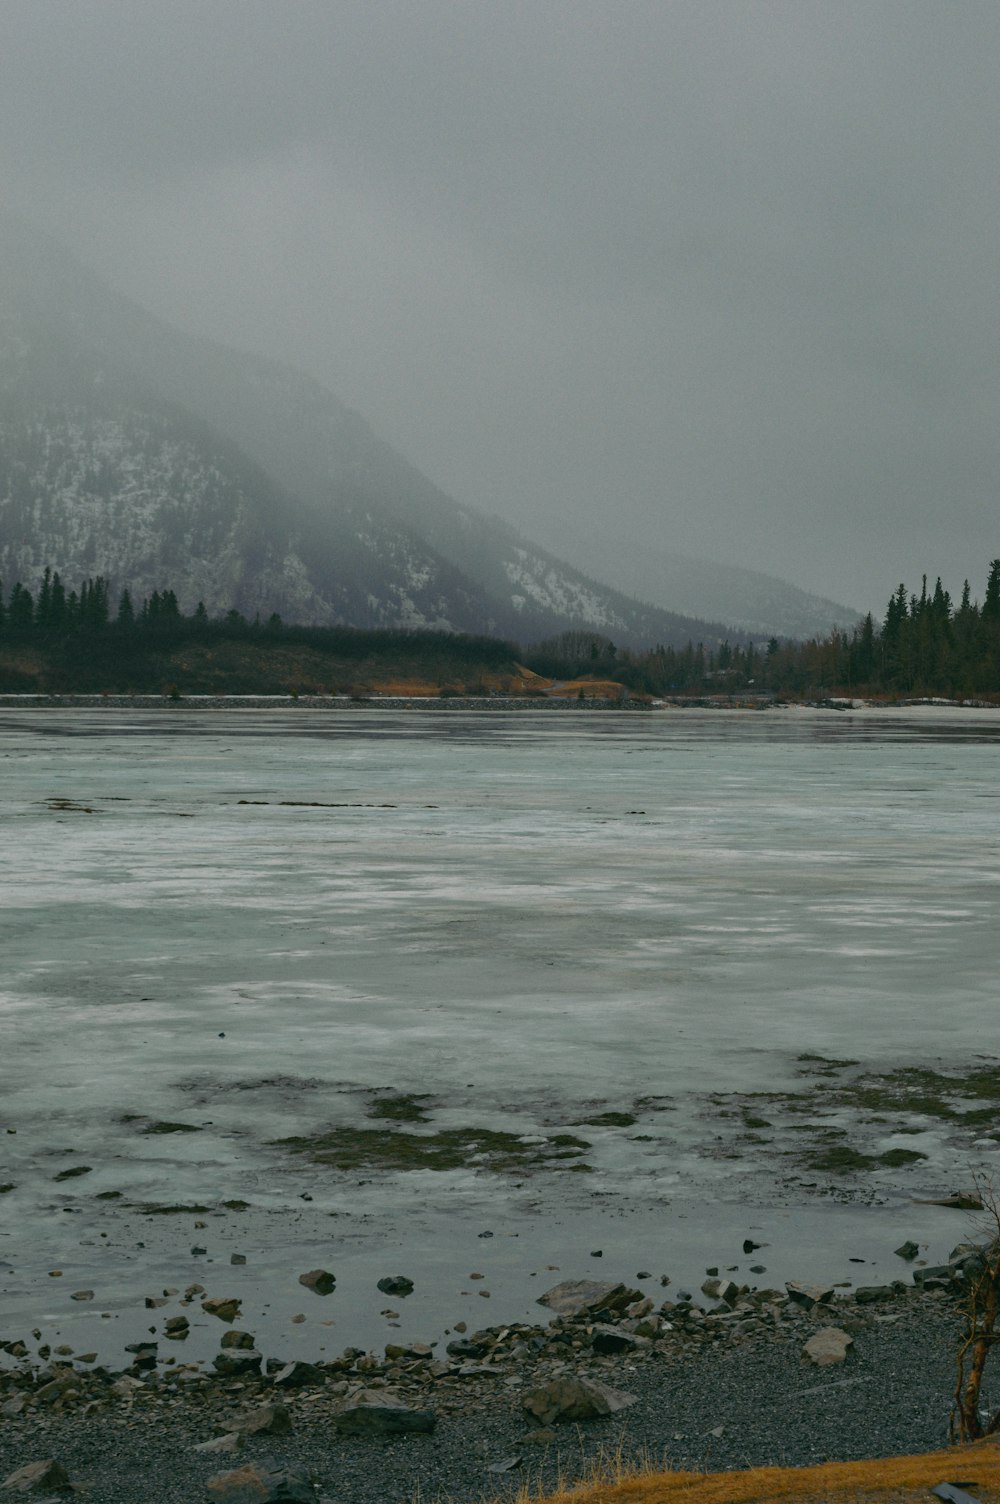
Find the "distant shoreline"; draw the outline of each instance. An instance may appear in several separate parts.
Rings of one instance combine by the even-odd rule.
[[[998,703],[982,700],[951,700],[935,697],[877,700],[833,696],[817,699],[797,700],[771,695],[664,696],[652,701],[632,699],[615,700],[603,697],[570,698],[554,695],[524,696],[407,696],[374,694],[369,696],[264,694],[193,694],[173,698],[165,694],[33,693],[0,693],[0,709],[125,709],[178,711],[275,710],[296,709],[345,712],[364,710],[443,711],[579,711],[646,712],[659,709],[692,709],[757,711],[771,709],[817,709],[841,712],[855,710],[891,710],[921,708],[1000,710]]]

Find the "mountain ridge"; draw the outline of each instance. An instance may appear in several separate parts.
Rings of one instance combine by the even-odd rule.
[[[170,582],[186,610],[202,599],[209,608],[335,624],[406,626],[489,633],[527,642],[581,627],[634,646],[720,641],[733,630],[691,614],[643,604],[562,559],[509,526],[447,496],[314,378],[278,362],[179,331],[111,289],[55,242],[5,221],[0,231],[0,578],[36,582],[47,564],[67,574],[104,574],[114,586],[141,595]]]

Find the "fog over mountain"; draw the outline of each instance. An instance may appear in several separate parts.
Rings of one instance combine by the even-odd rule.
[[[626,532],[596,527],[574,529],[559,535],[558,544],[571,562],[637,599],[661,606],[669,601],[671,610],[725,622],[745,634],[805,639],[826,636],[833,627],[848,627],[860,620],[859,614],[843,605],[805,591],[775,576],[733,565],[724,565],[634,541]],[[541,541],[557,546],[555,539],[547,540],[545,528],[540,529]]]
[[[1000,320],[995,249],[1000,233],[996,59],[1000,52],[1000,7],[981,0],[946,7],[935,0],[570,0],[472,5],[462,0],[173,0],[166,6],[123,0],[0,0],[0,192],[3,202],[54,233],[110,284],[182,331],[286,363],[335,392],[440,490],[533,536],[540,522],[547,538],[611,526],[638,545],[788,578],[810,594],[880,611],[896,583],[939,573],[955,595],[998,552],[996,478],[1000,465]]]
[[[292,621],[486,632],[527,641],[583,626],[627,644],[718,642],[726,629],[641,604],[581,573],[503,523],[448,498],[315,380],[289,367],[181,333],[117,294],[51,240],[9,219],[0,228],[0,579],[34,585],[47,565],[59,569],[69,584],[98,573],[138,597],[170,585],[187,611],[200,600],[211,610],[281,615]]]

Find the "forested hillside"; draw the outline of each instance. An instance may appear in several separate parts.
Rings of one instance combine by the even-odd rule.
[[[477,694],[543,692],[541,685],[601,681],[649,695],[734,695],[1000,698],[1000,559],[991,563],[982,605],[965,583],[957,608],[940,582],[911,595],[901,583],[890,599],[881,623],[869,614],[859,626],[805,642],[725,642],[715,647],[692,641],[680,649],[659,645],[642,651],[616,645],[610,637],[578,628],[532,648],[492,637],[419,630],[371,630],[284,623],[278,615],[250,621],[234,609],[213,619],[202,603],[185,615],[169,585],[136,602],[126,589],[113,601],[105,578],[98,576],[68,589],[60,574],[47,568],[36,593],[16,582],[6,597],[0,586],[0,692],[366,693],[377,687],[427,695],[447,691]]]

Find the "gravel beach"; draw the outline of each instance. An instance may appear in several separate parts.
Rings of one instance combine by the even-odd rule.
[[[714,1313],[684,1313],[658,1339],[634,1351],[598,1357],[592,1349],[593,1324],[581,1317],[538,1328],[535,1345],[501,1336],[487,1363],[451,1361],[432,1377],[422,1359],[378,1360],[370,1355],[323,1366],[317,1382],[286,1392],[275,1391],[272,1376],[235,1379],[197,1374],[188,1383],[152,1368],[125,1378],[93,1373],[75,1396],[39,1398],[47,1374],[4,1373],[0,1479],[35,1459],[56,1458],[82,1496],[106,1504],[178,1504],[226,1496],[206,1490],[211,1477],[268,1457],[310,1480],[314,1499],[348,1504],[413,1504],[413,1500],[475,1501],[508,1495],[527,1481],[549,1485],[585,1474],[604,1455],[694,1469],[817,1462],[932,1450],[946,1444],[961,1316],[954,1291],[919,1292],[911,1288],[862,1306],[849,1297],[806,1308],[786,1296],[753,1314],[721,1307]],[[521,1397],[540,1383],[563,1374],[584,1374],[635,1397],[635,1404],[603,1419],[542,1429],[522,1410]],[[333,1419],[358,1386],[397,1392],[407,1405],[433,1406],[438,1420],[432,1433],[386,1437],[340,1434]],[[231,1452],[198,1452],[195,1447],[227,1432],[231,1415],[277,1400],[288,1409],[291,1427],[282,1434],[249,1435]],[[845,1362],[820,1368],[803,1355],[804,1342],[820,1327],[841,1327],[853,1340]]]

